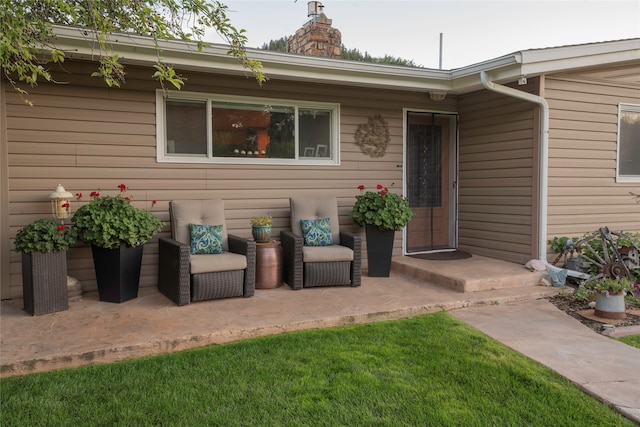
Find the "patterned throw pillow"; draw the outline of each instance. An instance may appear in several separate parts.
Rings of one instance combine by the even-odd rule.
[[[191,237],[191,254],[222,254],[222,225],[211,225],[189,224],[189,226]]]
[[[330,222],[330,218],[324,218],[320,219],[301,220],[301,226],[303,233],[304,241],[304,245],[309,246],[330,246],[333,244],[332,239]]]

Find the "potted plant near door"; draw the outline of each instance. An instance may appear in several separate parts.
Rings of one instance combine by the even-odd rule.
[[[14,244],[16,250],[22,253],[22,266],[24,310],[33,315],[47,314],[68,309],[67,275],[66,250],[76,242],[75,231],[64,226],[53,220],[40,219],[18,230]]]
[[[162,229],[163,223],[149,211],[134,207],[129,196],[125,196],[127,186],[121,183],[118,187],[120,192],[115,196],[102,196],[95,191],[90,194],[92,200],[78,209],[72,218],[79,240],[91,245],[100,301],[120,303],[137,297],[144,244]],[[76,194],[79,201],[82,197],[82,193]],[[154,200],[151,205],[156,205]]]
[[[368,276],[373,277],[389,277],[395,231],[400,231],[406,226],[413,216],[408,200],[404,197],[393,192],[379,183],[375,191],[365,191],[365,186],[361,184],[358,188],[362,193],[356,196],[356,201],[350,214],[355,224],[361,226],[365,226],[368,266]]]

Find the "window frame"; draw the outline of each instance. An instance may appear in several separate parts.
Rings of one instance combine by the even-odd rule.
[[[618,113],[616,143],[616,182],[625,183],[640,183],[640,175],[620,175],[620,146],[621,142],[620,138],[621,134],[621,122],[623,113],[627,112],[630,113],[636,113],[640,114],[640,105],[636,104],[620,103],[618,106]]]
[[[156,93],[156,147],[157,161],[164,163],[222,164],[259,165],[286,165],[297,166],[301,165],[316,166],[340,166],[340,103],[317,102],[286,99],[226,95],[196,92],[166,91],[158,89]],[[218,157],[212,156],[212,102],[225,102],[264,105],[272,104],[294,108],[296,133],[295,138],[295,158],[291,159],[277,158]],[[206,101],[207,151],[206,155],[195,155],[167,153],[166,128],[166,99],[197,101]],[[316,159],[303,157],[299,145],[299,109],[315,109],[331,111],[330,145],[332,156],[328,158],[320,158]]]

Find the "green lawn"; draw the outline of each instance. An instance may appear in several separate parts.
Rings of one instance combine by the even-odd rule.
[[[640,348],[640,335],[629,335],[629,336],[617,338],[618,340],[623,342],[631,346],[638,348]]]
[[[156,357],[111,364],[1,379],[1,421],[3,426],[163,425],[172,426],[216,425],[223,426],[491,426],[633,426],[631,422],[582,392],[567,380],[460,322],[443,312],[411,319],[329,329],[306,331],[266,337]]]

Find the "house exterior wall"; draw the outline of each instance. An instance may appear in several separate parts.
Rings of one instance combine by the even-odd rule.
[[[477,254],[522,263],[536,257],[537,213],[538,124],[539,120],[535,104],[483,90],[459,96],[459,176],[458,180],[459,202],[459,248]],[[515,88],[534,92],[538,91],[538,79],[529,79],[529,85]]]
[[[360,184],[372,189],[379,183],[389,186],[393,181],[398,192],[402,191],[403,108],[455,111],[455,96],[434,104],[425,93],[378,90],[271,80],[261,88],[252,78],[208,75],[183,71],[187,83],[183,91],[340,103],[341,164],[337,166],[305,166],[156,163],[155,94],[157,83],[150,80],[150,70],[127,66],[127,82],[121,89],[107,89],[99,79],[88,77],[96,64],[65,61],[65,70],[71,72],[53,76],[58,81],[70,82],[64,85],[42,84],[29,90],[29,98],[35,105],[29,108],[7,83],[3,85],[6,102],[8,192],[1,201],[3,206],[8,206],[8,223],[1,226],[2,240],[12,247],[16,232],[23,226],[39,218],[50,218],[49,194],[59,183],[72,193],[82,192],[87,200],[90,192],[99,189],[105,194],[117,194],[118,184],[125,183],[136,207],[149,207],[151,199],[159,202],[152,212],[167,224],[158,236],[169,236],[168,201],[175,199],[221,198],[225,201],[227,224],[230,233],[250,237],[249,217],[270,212],[274,218],[274,236],[289,228],[289,196],[333,193],[338,198],[340,222],[344,228],[362,232],[354,227],[349,214]],[[357,126],[378,113],[388,122],[391,139],[384,158],[372,158],[362,153],[353,140]],[[85,291],[96,289],[90,248],[79,244],[67,253],[69,274],[82,282]],[[2,267],[9,266],[9,285],[3,284],[2,298],[16,298],[22,294],[20,253],[10,250],[0,262]],[[145,246],[140,286],[157,286],[157,237]],[[401,255],[401,233],[396,233],[394,255]],[[72,202],[72,211],[80,205]]]
[[[640,183],[626,183],[616,182],[616,164],[619,103],[640,104],[640,62],[626,66],[546,76],[543,94],[550,107],[549,163],[548,226],[548,239],[557,236],[580,237],[585,233],[594,231],[603,226],[608,226],[611,230],[640,231],[640,206],[630,197],[629,192],[640,193]]]
[[[7,82],[2,78],[0,78],[0,296],[10,294],[10,277],[9,260],[11,252],[11,248],[8,236],[9,224],[9,219],[8,194],[9,190],[8,167],[8,149],[6,129],[6,108],[4,92]]]

